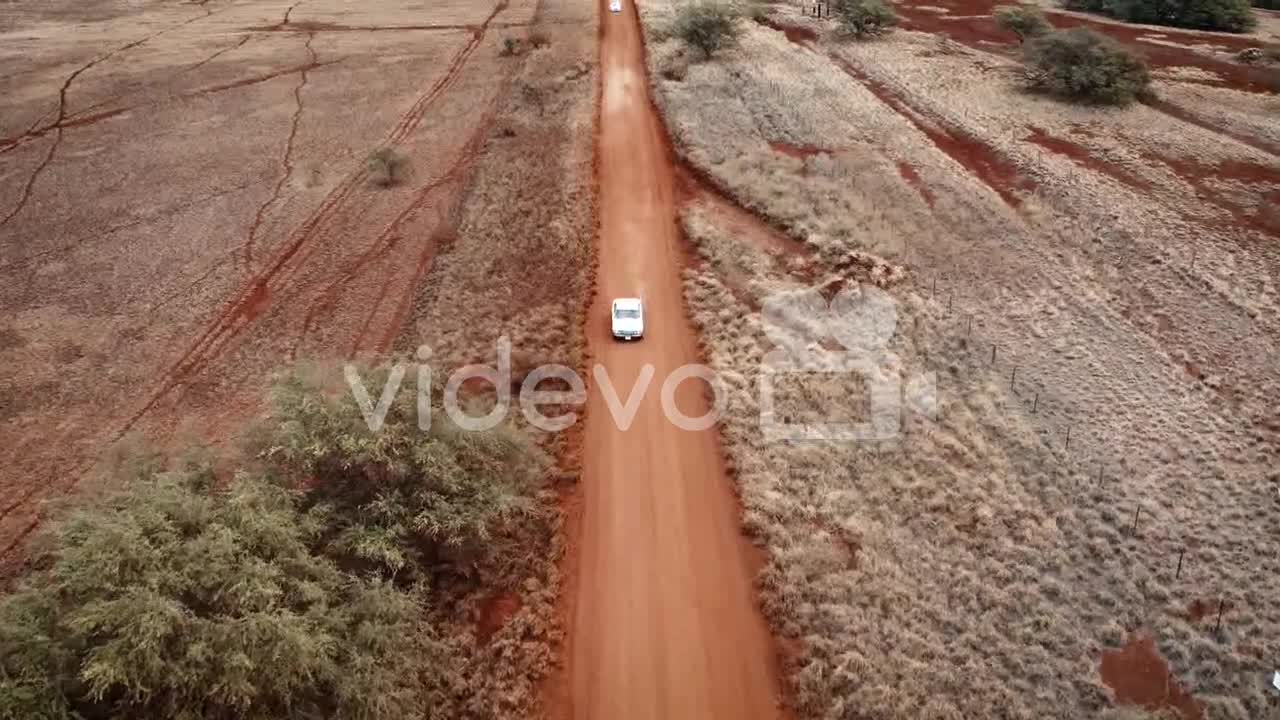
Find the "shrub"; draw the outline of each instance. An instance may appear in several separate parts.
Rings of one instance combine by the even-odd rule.
[[[387,187],[397,184],[402,178],[407,168],[407,159],[390,147],[383,147],[372,152],[367,159],[366,166],[372,182],[380,187]]]
[[[862,38],[883,34],[897,24],[897,16],[890,6],[882,0],[841,0],[834,6],[841,33],[847,36]]]
[[[1084,28],[1053,32],[1026,43],[1024,51],[1028,81],[1032,88],[1071,100],[1111,104],[1127,104],[1147,91],[1150,79],[1146,65],[1142,60],[1109,38]]]
[[[516,54],[519,48],[519,40],[511,37],[504,37],[502,47],[499,53],[502,56],[511,56]]]
[[[1253,6],[1266,9],[1275,10],[1280,10],[1280,0],[1253,0]]]
[[[371,431],[350,391],[334,397],[296,373],[280,382],[273,395],[273,427],[261,455],[284,480],[307,488],[300,502],[311,520],[319,524],[319,545],[344,568],[378,573],[401,581],[414,578],[420,569],[439,568],[466,572],[472,563],[483,556],[492,537],[509,520],[530,509],[532,493],[545,469],[545,459],[512,429],[501,427],[487,431],[465,431],[456,427],[438,406],[433,410],[429,429],[420,430],[416,413],[416,394],[405,389],[397,393],[378,432]],[[363,373],[373,396],[379,395],[388,374]]]
[[[1257,24],[1248,0],[1065,0],[1065,7],[1072,10],[1102,13],[1128,22],[1235,32],[1245,32]]]
[[[736,11],[729,5],[711,0],[705,0],[681,6],[672,28],[672,34],[684,41],[687,45],[701,50],[705,58],[710,58],[716,51],[732,46],[736,43],[741,32]]]
[[[1254,64],[1262,62],[1267,58],[1263,48],[1253,47],[1241,50],[1235,54],[1236,61],[1247,64]]]
[[[47,549],[35,558],[38,569],[17,591],[0,600],[0,718],[262,718],[299,717],[402,718],[420,709],[413,664],[420,661],[414,639],[420,636],[418,595],[343,574],[331,561],[314,555],[308,547],[317,527],[295,509],[293,496],[281,487],[240,476],[225,490],[213,490],[208,473],[190,471],[145,477],[70,514],[47,531]]]
[[[998,26],[1017,35],[1020,42],[1047,34],[1053,29],[1040,9],[1032,6],[999,6],[994,9],[994,16]]]
[[[746,14],[752,21],[762,24],[766,22],[769,16],[771,9],[767,0],[748,0]]]

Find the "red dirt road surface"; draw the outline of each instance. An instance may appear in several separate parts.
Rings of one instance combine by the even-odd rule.
[[[569,666],[573,717],[618,720],[637,718],[770,718],[779,716],[777,683],[766,625],[753,603],[751,573],[715,429],[688,433],[663,417],[659,390],[664,379],[682,364],[699,362],[695,334],[686,317],[681,290],[681,239],[675,226],[675,176],[664,129],[650,103],[640,30],[630,1],[620,15],[610,14],[602,0],[601,99],[598,157],[600,240],[596,295],[589,316],[588,339],[592,358],[605,368],[624,404],[644,364],[652,363],[657,370],[628,431],[617,428],[598,385],[589,395],[584,442],[584,509]],[[647,303],[646,338],[638,344],[616,344],[609,336],[607,320],[611,298],[637,295]],[[681,383],[675,401],[687,415],[701,415],[708,406],[701,380]]]

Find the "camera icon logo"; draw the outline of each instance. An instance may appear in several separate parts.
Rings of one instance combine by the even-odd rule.
[[[887,348],[897,326],[897,302],[877,286],[855,285],[842,288],[828,303],[817,288],[804,288],[774,293],[764,300],[762,311],[763,330],[776,347],[764,355],[759,376],[760,426],[767,442],[790,441],[823,441],[846,442],[893,440],[901,434],[904,403],[930,420],[936,415],[936,377],[931,371],[904,379],[901,359]],[[864,422],[793,422],[778,416],[775,393],[782,376],[810,374],[859,374],[869,394],[869,418]]]

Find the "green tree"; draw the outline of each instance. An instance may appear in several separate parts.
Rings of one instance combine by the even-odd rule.
[[[673,35],[681,39],[688,45],[701,50],[705,58],[710,59],[715,52],[736,44],[741,33],[738,12],[726,3],[710,0],[702,0],[684,5],[678,10],[673,27]]]
[[[841,0],[834,6],[842,35],[862,38],[879,35],[888,31],[897,24],[898,19],[891,7],[882,0]]]
[[[546,460],[520,434],[505,426],[482,432],[461,430],[436,405],[427,430],[419,430],[415,391],[403,387],[390,405],[381,429],[372,432],[350,391],[333,397],[298,373],[285,378],[274,390],[271,428],[261,455],[287,484],[305,488],[301,500],[302,507],[321,530],[320,545],[347,570],[375,571],[400,581],[413,579],[420,571],[443,563],[461,572],[490,548],[492,535],[506,523],[532,509],[532,494],[546,469]],[[384,371],[362,373],[374,396],[379,395],[388,374]]]
[[[27,577],[17,591],[0,599],[0,719],[219,718],[345,717],[371,720],[406,717],[418,707],[415,639],[422,636],[418,595],[349,576],[308,547],[317,529],[296,511],[292,495],[278,486],[239,476],[224,490],[214,490],[209,473],[189,471],[143,477],[80,508],[52,526],[33,562],[42,569]]]
[[[998,26],[1017,35],[1020,42],[1046,34],[1053,29],[1040,9],[1032,6],[997,6],[994,11],[994,16]]]
[[[1101,13],[1128,22],[1234,32],[1245,32],[1253,28],[1257,22],[1248,0],[1065,0],[1065,5],[1068,9]]]
[[[1147,91],[1150,79],[1146,65],[1142,60],[1111,39],[1085,28],[1054,32],[1034,39],[1024,46],[1024,57],[1027,69],[1027,80],[1032,88],[1069,100],[1106,104],[1127,104]]]

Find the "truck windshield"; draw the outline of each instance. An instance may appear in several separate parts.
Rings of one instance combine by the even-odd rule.
[[[638,309],[624,308],[619,308],[615,310],[615,317],[623,319],[636,319],[640,317],[640,312]]]

